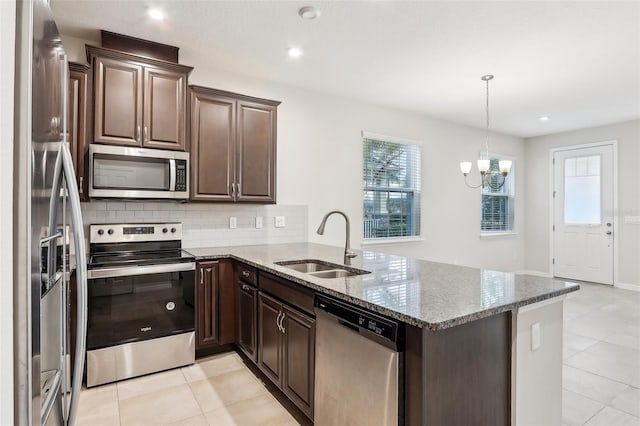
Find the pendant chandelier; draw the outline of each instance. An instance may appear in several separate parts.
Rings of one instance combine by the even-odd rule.
[[[480,78],[486,83],[486,133],[485,150],[481,153],[480,157],[477,161],[477,167],[481,176],[481,182],[477,185],[472,185],[467,182],[467,176],[470,172],[472,167],[472,162],[464,161],[460,163],[460,169],[463,174],[465,179],[465,183],[468,187],[476,189],[481,187],[483,188],[488,187],[495,191],[500,189],[504,186],[507,176],[510,171],[513,162],[509,160],[499,160],[499,171],[494,170],[490,170],[491,162],[489,155],[489,81],[493,79],[494,75],[485,75]],[[502,181],[499,182],[499,175],[502,175]]]

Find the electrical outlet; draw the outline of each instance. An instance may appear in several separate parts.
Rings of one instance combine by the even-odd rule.
[[[541,323],[537,322],[531,325],[531,350],[534,351],[538,349],[541,345],[541,335],[540,324]]]
[[[277,228],[281,228],[285,227],[285,216],[275,216],[275,227]]]
[[[229,228],[232,229],[236,229],[237,227],[237,217],[229,217]]]
[[[263,217],[259,216],[256,216],[255,219],[255,228],[258,229],[263,228]]]

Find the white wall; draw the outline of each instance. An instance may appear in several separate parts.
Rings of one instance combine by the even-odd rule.
[[[552,207],[550,201],[550,149],[567,146],[618,140],[618,209],[614,215],[618,228],[618,275],[615,282],[640,286],[640,224],[625,223],[625,217],[640,216],[640,173],[638,165],[640,161],[640,120],[526,139],[525,150],[527,165],[525,188],[527,196],[527,210],[531,212],[526,218],[526,269],[549,273],[550,245],[550,226],[549,211]]]
[[[0,280],[0,300],[3,304],[0,308],[0,373],[0,425],[13,425],[13,323],[12,319],[13,311],[12,307],[13,293],[13,255],[13,203],[9,201],[13,195],[13,105],[15,33],[15,23],[16,9],[15,0],[2,0],[0,4],[0,50],[3,56],[0,66],[0,139],[0,183],[0,200],[4,200],[0,205],[0,271],[2,271],[2,280]]]
[[[524,268],[524,207],[522,195],[517,197],[515,221],[517,236],[480,240],[479,235],[480,207],[480,192],[465,187],[458,165],[462,159],[475,159],[483,145],[484,131],[401,111],[251,78],[217,69],[216,62],[224,59],[203,57],[185,48],[181,50],[180,62],[195,67],[188,83],[283,101],[278,110],[277,200],[283,204],[301,204],[309,206],[309,240],[339,246],[344,245],[344,227],[339,218],[331,218],[324,236],[315,235],[315,230],[323,215],[330,210],[338,208],[346,211],[352,221],[352,245],[360,246],[362,223],[362,159],[361,130],[423,141],[422,230],[424,242],[381,247],[375,249],[425,259],[505,270],[516,270]],[[524,147],[522,139],[494,134],[491,147],[494,152],[515,157],[519,175],[524,177]],[[63,44],[73,60],[85,62],[84,41],[63,36]],[[523,194],[523,179],[517,179],[516,194]],[[479,122],[481,126],[483,111],[479,100]]]

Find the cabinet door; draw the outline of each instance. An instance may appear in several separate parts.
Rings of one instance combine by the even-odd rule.
[[[178,150],[184,151],[186,147],[186,91],[187,74],[171,70],[164,70],[146,66],[144,70],[143,137],[143,146],[151,148]]]
[[[236,283],[236,322],[235,326],[236,332],[236,343],[245,354],[255,362],[257,362],[257,348],[256,343],[257,337],[256,322],[257,300],[257,289],[239,280]]]
[[[86,141],[87,107],[87,79],[88,67],[81,64],[69,63],[69,79],[68,126],[70,149],[72,155],[79,193],[82,200],[86,200],[85,193],[85,154],[88,148]]]
[[[219,292],[218,277],[218,262],[214,263],[205,263],[199,264],[199,284],[196,298],[197,302],[196,318],[197,328],[196,333],[197,337],[196,346],[196,350],[219,343],[218,322],[217,314],[218,310],[218,296]]]
[[[232,202],[234,198],[233,188],[235,172],[235,109],[236,101],[232,98],[191,91],[191,199],[207,201],[227,201]]]
[[[282,304],[262,293],[259,293],[258,320],[258,365],[263,372],[267,376],[277,385],[281,387],[282,379],[282,344],[283,334],[279,328],[278,323],[281,318],[282,312]]]
[[[239,100],[237,108],[238,112],[237,131],[237,152],[236,156],[238,192],[237,201],[268,203],[275,203],[276,149],[276,107],[274,106]]]
[[[218,280],[219,284],[219,301],[218,305],[219,335],[219,344],[223,345],[235,342],[235,314],[236,310],[235,297],[234,266],[232,261],[227,259],[219,262]]]
[[[283,325],[284,329],[283,360],[283,376],[282,391],[308,416],[313,419],[315,368],[315,320],[284,305],[283,309],[284,315]]]
[[[117,145],[142,146],[142,97],[143,93],[142,79],[143,67],[135,63],[107,58],[95,57],[94,62],[94,92],[95,98],[94,121],[94,142]]]

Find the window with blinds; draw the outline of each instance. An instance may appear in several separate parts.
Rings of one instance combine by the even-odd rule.
[[[363,195],[364,200],[363,235],[364,239],[398,238],[416,236],[420,236],[420,147],[416,145],[385,141],[363,135]]]
[[[500,189],[494,190],[488,186],[482,188],[481,215],[481,231],[489,233],[492,232],[509,232],[513,231],[514,221],[514,166],[514,162],[504,184]],[[500,184],[503,178],[499,171],[499,158],[490,158],[490,170],[491,174],[490,179],[492,185],[496,186]]]

